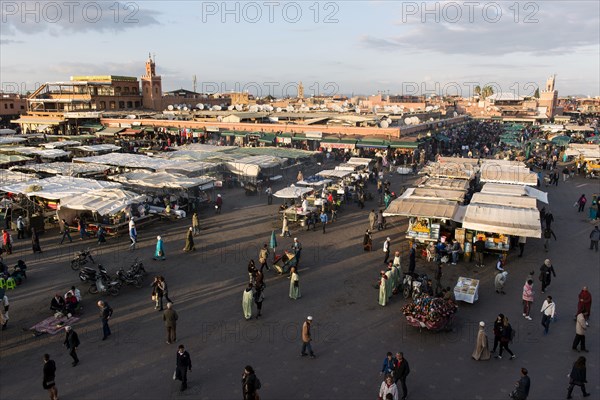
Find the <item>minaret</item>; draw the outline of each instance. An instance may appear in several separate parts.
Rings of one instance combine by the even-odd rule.
[[[538,106],[543,107],[547,107],[547,112],[546,114],[548,118],[552,118],[556,109],[558,100],[558,93],[555,89],[555,83],[556,73],[547,79],[545,88],[540,91],[540,97],[538,102]]]
[[[156,75],[155,62],[150,53],[145,65],[145,75],[141,77],[142,91],[142,103],[144,108],[159,111],[163,110],[162,97],[162,84],[161,77]]]
[[[297,98],[302,99],[304,98],[304,88],[302,82],[299,82],[298,87],[297,94]]]

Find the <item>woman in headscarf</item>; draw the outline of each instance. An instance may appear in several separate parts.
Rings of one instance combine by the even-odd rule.
[[[188,252],[197,250],[195,248],[193,234],[193,227],[189,227],[186,238],[185,246],[182,251]]]
[[[476,346],[474,352],[473,350],[472,358],[479,361],[488,360],[492,357],[491,356],[488,345],[488,339],[487,335],[485,331],[485,324],[482,320],[479,324],[479,329],[477,337]]]
[[[244,291],[243,293],[242,304],[243,309],[244,317],[246,320],[250,320],[252,317],[253,289],[253,285],[250,283]]]
[[[157,240],[154,257],[152,258],[155,260],[164,260],[166,259],[164,250],[163,246],[163,242],[161,236],[157,236]]]

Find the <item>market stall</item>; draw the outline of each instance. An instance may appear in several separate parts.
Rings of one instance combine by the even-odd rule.
[[[437,241],[445,230],[445,236],[450,236],[450,228],[447,224],[452,220],[459,206],[457,202],[443,199],[421,198],[417,198],[410,196],[405,197],[406,193],[399,198],[393,200],[383,214],[384,217],[395,216],[401,216],[410,217],[406,238],[422,243],[433,241]]]
[[[459,277],[456,285],[454,288],[454,294],[456,301],[462,301],[467,302],[472,304],[478,300],[478,292],[480,281],[477,279],[468,278],[464,277]]]

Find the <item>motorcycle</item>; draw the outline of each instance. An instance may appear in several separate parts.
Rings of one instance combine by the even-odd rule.
[[[138,288],[142,288],[142,284],[143,278],[141,274],[132,274],[132,273],[121,268],[116,273],[116,277],[119,281],[128,285],[132,285]]]
[[[89,267],[85,267],[80,270],[79,276],[80,280],[84,282],[89,281],[94,282],[99,276],[105,281],[110,281],[111,279],[110,275],[109,275],[107,270],[100,264],[97,265],[98,270]]]
[[[422,287],[428,280],[428,276],[425,274],[421,275],[417,274],[405,273],[403,281],[403,298],[407,299],[412,296],[413,301],[420,296],[423,291]]]
[[[79,269],[84,265],[88,263],[88,259],[92,264],[96,264],[91,254],[91,250],[89,248],[85,250],[83,250],[78,252],[75,257],[71,262],[71,267],[74,271]]]
[[[91,294],[95,294],[99,293],[104,294],[109,294],[113,296],[117,296],[120,291],[121,283],[118,281],[112,281],[104,282],[101,276],[98,276],[96,280],[92,283],[88,291]]]
[[[141,275],[142,277],[147,275],[147,273],[143,265],[143,263],[136,258],[134,262],[126,272],[129,275]]]

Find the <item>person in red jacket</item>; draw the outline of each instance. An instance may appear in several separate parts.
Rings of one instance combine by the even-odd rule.
[[[586,319],[586,325],[588,325],[587,321],[589,317],[590,311],[591,311],[592,297],[587,287],[583,287],[578,297],[578,302],[577,311],[576,315],[583,313]]]

